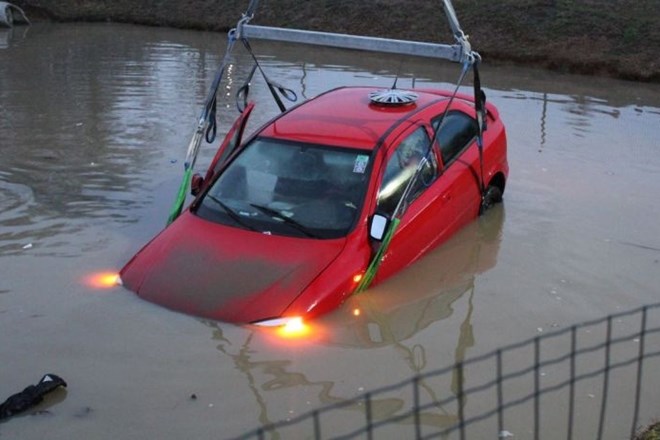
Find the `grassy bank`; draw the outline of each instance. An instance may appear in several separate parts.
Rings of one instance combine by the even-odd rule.
[[[476,0],[453,0],[461,24],[475,48],[489,62],[511,62],[577,73],[615,77],[640,81],[660,82],[660,0]],[[350,0],[261,0],[254,23],[261,24],[429,41],[452,42],[439,0],[368,0],[357,2]],[[248,0],[115,0],[111,2],[100,0],[15,0],[32,18],[59,21],[112,21],[185,28],[225,31],[233,26],[243,10],[247,7]]]
[[[660,440],[660,422],[659,422],[652,425],[645,429],[636,436],[634,440]]]

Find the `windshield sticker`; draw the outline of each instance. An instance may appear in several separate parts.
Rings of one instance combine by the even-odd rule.
[[[365,171],[368,163],[369,157],[370,156],[364,155],[358,155],[355,160],[354,165],[353,172],[356,173],[364,174]]]

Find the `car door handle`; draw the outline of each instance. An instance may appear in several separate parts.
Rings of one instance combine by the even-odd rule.
[[[451,200],[452,196],[451,193],[447,192],[448,193],[444,193],[441,197],[443,201],[447,201]]]

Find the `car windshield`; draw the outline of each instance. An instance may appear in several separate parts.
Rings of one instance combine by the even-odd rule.
[[[350,231],[356,222],[367,186],[370,156],[368,151],[322,146],[312,144],[288,142],[265,138],[256,138],[242,150],[224,170],[204,196],[196,211],[200,217],[224,224],[271,234],[316,238],[336,238],[344,236]]]

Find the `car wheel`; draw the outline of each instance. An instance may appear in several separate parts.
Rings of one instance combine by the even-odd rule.
[[[495,205],[502,202],[502,192],[498,186],[490,185],[486,190],[482,199],[480,210],[480,215],[484,213]]]

